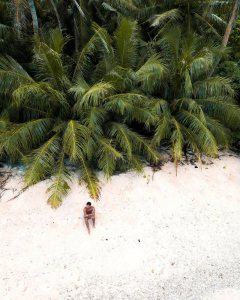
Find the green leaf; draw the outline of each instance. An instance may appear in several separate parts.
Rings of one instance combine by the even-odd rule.
[[[138,82],[140,82],[144,91],[151,92],[149,93],[153,92],[156,86],[160,85],[160,81],[163,80],[167,72],[166,65],[161,61],[160,56],[155,54],[150,57],[140,68],[136,73]]]
[[[87,90],[86,89],[84,94],[82,94],[84,89],[79,89],[75,88],[75,95],[77,99],[77,101],[74,107],[74,110],[80,114],[80,113],[83,108],[86,109],[93,106],[101,106],[106,97],[110,96],[113,92],[114,90],[113,86],[109,83],[104,82],[100,82],[93,85]]]
[[[101,189],[100,188],[99,181],[94,171],[93,170],[84,158],[83,157],[79,160],[80,166],[80,168],[82,172],[79,179],[80,185],[82,182],[86,183],[91,198],[98,200],[99,198]]]
[[[156,26],[160,26],[170,20],[173,21],[177,20],[181,18],[181,14],[179,9],[177,8],[173,8],[173,9],[166,11],[160,14],[155,15],[152,22],[151,21],[151,26],[156,27]]]
[[[115,33],[116,49],[116,55],[118,59],[119,65],[125,68],[132,68],[136,65],[137,57],[137,46],[138,42],[137,35],[137,26],[136,22],[130,21],[129,19],[123,18],[120,23]]]
[[[67,169],[64,164],[64,151],[62,150],[57,161],[53,173],[52,171],[54,178],[53,177],[53,182],[52,184],[47,190],[48,193],[51,193],[50,197],[48,198],[48,202],[51,206],[52,208],[56,208],[60,206],[62,203],[62,197],[66,196],[68,193],[70,189],[69,183],[71,180],[71,175],[69,171]]]
[[[11,93],[11,92],[22,84],[33,83],[34,81],[29,75],[22,67],[19,63],[12,58],[8,56],[4,57],[0,56],[0,94],[6,94]]]
[[[82,159],[87,150],[86,148],[87,144],[87,142],[90,136],[90,132],[88,128],[77,121],[73,120],[70,120],[64,133],[64,138],[63,136],[64,144],[64,150],[71,160],[71,161],[76,162]]]
[[[33,148],[39,145],[45,138],[52,126],[53,119],[45,118],[43,119],[39,119],[20,124],[11,124],[2,130],[0,136],[0,155],[6,153],[10,160],[14,162],[21,158],[22,154],[28,153]]]
[[[112,175],[116,167],[116,164],[117,160],[123,159],[122,153],[118,151],[114,146],[115,146],[111,140],[104,138],[102,138],[98,140],[99,146],[96,155],[98,159],[98,164],[99,168],[103,171],[107,179],[109,179]]]
[[[48,175],[50,175],[55,165],[55,160],[58,155],[59,155],[60,147],[60,140],[59,136],[56,134],[53,136],[48,140],[39,148],[33,151],[31,154],[24,158],[26,165],[27,163],[27,168],[25,174],[25,182],[26,186],[30,186],[42,180]]]

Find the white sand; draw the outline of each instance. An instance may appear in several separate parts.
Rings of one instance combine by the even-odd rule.
[[[187,299],[222,300],[240,300],[240,157],[221,156],[213,165],[196,168],[192,165],[180,166],[176,178],[173,164],[167,163],[162,170],[155,173],[149,168],[145,168],[145,175],[130,173],[114,176],[110,182],[103,184],[101,200],[94,204],[97,212],[96,229],[88,236],[82,216],[82,210],[86,202],[90,200],[85,188],[78,185],[76,179],[73,183],[71,192],[58,210],[52,210],[46,203],[47,197],[45,193],[48,182],[42,182],[31,188],[12,201],[7,202],[12,196],[12,192],[6,192],[1,200],[0,207],[0,299],[22,300],[65,300],[69,299],[80,300],[117,300],[121,299],[142,300],[183,300]],[[8,187],[21,188],[17,177],[9,182]]]

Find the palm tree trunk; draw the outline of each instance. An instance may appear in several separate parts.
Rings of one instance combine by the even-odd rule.
[[[28,0],[28,2],[30,9],[32,18],[33,26],[34,35],[37,35],[38,33],[38,20],[37,16],[36,9],[34,2],[34,0]]]
[[[75,15],[73,19],[74,27],[74,34],[75,48],[75,52],[78,53],[79,49],[79,33],[77,23],[77,22]]]
[[[224,36],[222,42],[222,46],[225,47],[226,47],[231,33],[232,29],[237,17],[237,13],[239,4],[239,0],[236,0],[232,11],[231,17],[227,25]]]
[[[58,23],[58,25],[61,32],[62,30],[62,29],[60,17],[58,13],[57,8],[54,2],[54,0],[50,0],[52,6],[56,16]]]
[[[228,23],[223,37],[222,44],[222,48],[224,49],[226,47],[235,22],[237,18],[238,9],[240,0],[235,0],[235,1],[231,15],[230,19]],[[219,57],[216,61],[216,62],[212,70],[209,75],[212,76],[215,70],[215,69],[219,63],[221,59],[221,57]]]
[[[85,15],[81,7],[77,1],[78,0],[72,0],[75,5],[77,8],[81,16],[85,18]]]

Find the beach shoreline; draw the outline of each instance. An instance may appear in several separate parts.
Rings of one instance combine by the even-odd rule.
[[[109,183],[99,174],[102,189],[100,201],[94,203],[96,210],[96,228],[88,237],[83,218],[83,209],[86,202],[91,200],[85,187],[78,185],[77,178],[73,178],[72,189],[60,208],[53,210],[47,203],[46,190],[50,180],[44,181],[28,189],[13,200],[9,201],[21,188],[21,174],[16,173],[6,184],[7,191],[3,194],[0,204],[0,236],[1,240],[0,251],[0,299],[34,299],[38,300],[93,299],[129,299],[134,300],[150,299],[183,300],[187,299],[220,300],[240,300],[240,237],[239,233],[240,219],[240,157],[231,153],[220,153],[219,158],[201,165],[193,163],[179,165],[177,177],[173,163],[167,162],[158,170],[154,171],[149,167],[145,167],[143,175],[132,172],[113,176]]]

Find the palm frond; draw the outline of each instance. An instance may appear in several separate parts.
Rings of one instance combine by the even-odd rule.
[[[158,116],[162,116],[163,114],[165,115],[170,114],[170,109],[169,105],[167,101],[163,99],[153,98],[149,106],[152,113]]]
[[[99,198],[101,189],[100,186],[98,178],[93,170],[84,158],[82,157],[79,161],[81,172],[81,174],[79,180],[80,184],[84,182],[86,185],[88,189],[90,195],[92,199],[98,200]]]
[[[167,22],[170,20],[173,21],[175,21],[181,18],[181,13],[179,9],[177,8],[173,8],[173,9],[166,11],[160,14],[158,14],[154,16],[152,21],[151,22],[151,26],[156,27],[156,26],[158,27]]]
[[[103,105],[103,100],[107,97],[113,94],[114,88],[110,83],[104,82],[100,82],[93,85],[83,94],[82,93],[82,88],[80,91],[77,87],[74,92],[75,92],[75,96],[77,99],[77,101],[74,107],[74,110],[79,113],[80,113],[81,109],[87,109],[87,108],[96,106]]]
[[[240,107],[235,104],[231,102],[227,101],[227,99],[221,99],[221,97],[214,97],[210,98],[204,99],[199,99],[197,100],[199,104],[201,104],[205,113],[214,118],[221,121],[223,124],[229,128],[236,129],[240,128]]]
[[[38,83],[37,82],[33,83],[27,84],[21,86],[14,90],[13,94],[13,102],[17,107],[28,105],[29,103],[35,107],[41,109],[49,109],[53,107],[54,106],[62,106],[66,108],[68,107],[69,109],[69,106],[65,98],[64,99],[64,94],[60,92],[60,91],[53,88],[50,84],[42,82]]]
[[[129,19],[123,18],[120,23],[115,33],[116,53],[116,55],[118,59],[119,65],[125,68],[134,68],[136,64],[137,58],[137,45],[138,41],[137,36],[137,26],[136,22],[130,21]]]
[[[83,124],[88,127],[91,131],[91,132],[95,132],[98,136],[101,136],[103,133],[102,127],[107,116],[107,112],[102,108],[97,107],[93,107],[84,112],[83,110],[82,114],[83,120]]]
[[[114,52],[111,42],[112,44],[112,40],[111,37],[105,28],[100,27],[98,24],[94,23],[93,22],[92,27],[93,29],[96,34],[99,38],[104,49],[104,51],[107,55],[108,58],[114,57]]]
[[[124,0],[111,0],[107,2],[109,3],[104,2],[104,8],[113,11],[113,10],[119,12],[124,16],[137,16],[139,11],[139,10],[134,4],[132,1]]]
[[[97,151],[98,163],[99,168],[103,171],[107,179],[109,179],[112,175],[116,167],[116,164],[117,160],[123,159],[123,157],[121,153],[115,148],[113,143],[110,139],[102,138],[98,140],[99,146],[99,147]]]
[[[143,95],[135,93],[126,93],[124,94],[119,94],[111,96],[107,98],[106,99],[106,103],[104,103],[104,108],[108,111],[113,112],[119,114],[123,116],[128,120],[131,121],[135,120],[141,123],[150,123],[154,121],[155,119],[153,115],[149,110],[144,107],[145,104],[144,101],[147,103],[149,101],[147,97]]]
[[[49,188],[48,187],[47,192],[51,194],[48,199],[48,203],[52,206],[51,207],[56,209],[58,207],[62,204],[62,197],[66,196],[68,193],[70,189],[69,183],[71,179],[70,173],[65,166],[64,161],[64,151],[62,150],[54,168],[53,174],[54,178],[53,177],[53,182]]]
[[[181,35],[181,28],[178,26],[171,26],[164,34],[162,38],[160,39],[158,43],[162,50],[164,57],[164,58],[168,60],[170,65],[174,64],[176,69],[179,64],[178,58],[180,53],[180,49]]]
[[[106,74],[103,75],[103,80],[104,80],[111,83],[115,89],[116,90],[122,92],[126,91],[131,90],[133,89],[136,83],[136,74],[133,70],[128,68],[124,68],[120,66],[116,66],[111,69],[111,71]]]
[[[160,117],[158,122],[157,125],[154,135],[152,139],[152,144],[156,146],[159,146],[161,143],[163,139],[169,139],[171,134],[172,126],[171,117],[170,119],[169,115],[162,115],[164,116]]]
[[[172,146],[171,150],[172,154],[176,167],[176,173],[177,171],[177,164],[182,158],[182,150],[183,146],[184,138],[182,133],[180,124],[178,123],[176,119],[173,119],[173,124],[174,128],[171,135],[171,142]]]
[[[64,141],[64,150],[71,160],[71,161],[75,162],[80,161],[86,152],[86,148],[87,142],[90,136],[90,132],[88,128],[77,121],[73,120],[69,120],[63,137]]]
[[[46,178],[46,176],[50,175],[55,165],[55,160],[58,155],[59,155],[60,149],[60,139],[59,137],[56,133],[39,148],[35,150],[29,155],[24,158],[24,160],[27,166],[25,174],[25,182],[26,186],[30,186],[37,183],[45,178]]]
[[[213,135],[218,145],[221,145],[222,147],[226,147],[229,145],[230,137],[230,131],[225,127],[217,120],[206,116],[207,127]]]
[[[32,120],[28,122],[20,124],[13,124],[2,131],[0,137],[0,154],[1,156],[5,154],[9,157],[11,161],[15,162],[18,159],[22,157],[22,155],[28,152],[33,148],[40,144],[45,138],[52,126],[52,119],[47,118],[43,119]]]
[[[155,149],[154,145],[153,145],[145,138],[139,134],[135,132],[132,131],[131,134],[133,144],[136,148],[135,147],[135,152],[139,154],[144,156],[147,160],[147,161],[155,163],[159,162],[160,158],[159,152]]]
[[[89,90],[90,86],[89,85],[83,78],[79,78],[79,79],[69,90],[70,93],[73,93],[74,97],[75,97],[76,101],[81,99],[85,93]]]
[[[38,71],[37,75],[37,79],[43,81],[51,83],[55,88],[59,88],[61,90],[70,85],[69,81],[65,74],[65,72],[61,56],[58,52],[55,51],[46,44],[40,41],[36,43],[35,50],[34,63],[36,64]]]
[[[131,135],[132,132],[131,131],[125,124],[114,122],[110,122],[109,125],[108,130],[110,137],[114,138],[118,146],[127,154],[127,157],[130,161],[132,158],[133,153],[134,149],[134,146]]]
[[[230,79],[218,76],[214,76],[216,77],[211,77],[204,80],[198,81],[196,81],[193,85],[193,93],[195,97],[200,98],[205,98],[215,96],[224,96],[222,95],[230,96],[234,96],[234,91],[231,85],[231,81]]]
[[[216,37],[221,38],[221,36],[214,26],[213,25],[211,21],[211,18],[205,18],[199,14],[197,13],[194,14],[197,20],[198,18],[201,22],[203,24],[215,34],[215,36],[218,36]]]
[[[139,173],[143,172],[144,168],[144,163],[140,156],[134,155],[133,155],[129,161],[130,166],[129,167],[134,170]]]
[[[29,75],[22,67],[19,63],[12,58],[8,56],[4,57],[0,57],[0,93],[2,94],[6,94],[11,93],[11,92],[22,84],[33,83],[34,81]]]
[[[160,56],[155,54],[156,55],[151,56],[140,68],[136,73],[138,82],[140,82],[144,91],[151,92],[149,93],[153,92],[155,87],[159,85],[160,85],[160,81],[163,80],[167,72],[167,69],[164,63],[161,61]]]
[[[203,48],[195,54],[194,53],[193,58],[190,65],[190,73],[193,78],[193,79],[198,78],[199,78],[199,76],[205,73],[205,74],[209,71],[213,64],[213,53],[207,48]]]
[[[175,111],[177,111],[181,112],[182,110],[186,110],[198,117],[201,122],[205,125],[206,124],[205,115],[202,109],[202,106],[196,100],[189,98],[183,98],[179,99],[173,100],[172,107]]]
[[[46,43],[48,44],[50,48],[54,50],[56,53],[61,54],[63,53],[63,49],[65,45],[69,42],[71,38],[68,36],[63,36],[63,35],[62,31],[58,28],[54,28],[56,29],[52,29],[48,30],[46,39]]]
[[[208,155],[212,156],[216,154],[217,152],[217,144],[215,139],[213,135],[206,125],[201,122],[197,116],[190,112],[182,110],[182,111],[178,113],[176,119],[177,117],[178,122],[184,126],[195,135],[198,137],[199,144],[199,148],[205,153]]]
[[[193,92],[192,80],[188,70],[185,70],[184,75],[184,80],[183,95],[185,97],[191,97],[191,96]]]
[[[103,46],[103,47],[106,51],[108,54],[112,52],[110,45],[108,36],[105,29],[96,25],[95,26],[93,25],[94,34],[92,36],[83,48],[79,54],[75,68],[73,72],[72,80],[75,82],[79,80],[79,78],[84,78],[87,73],[88,72],[90,67],[92,67],[91,61],[91,57],[96,53],[100,51],[100,47],[98,46]]]

